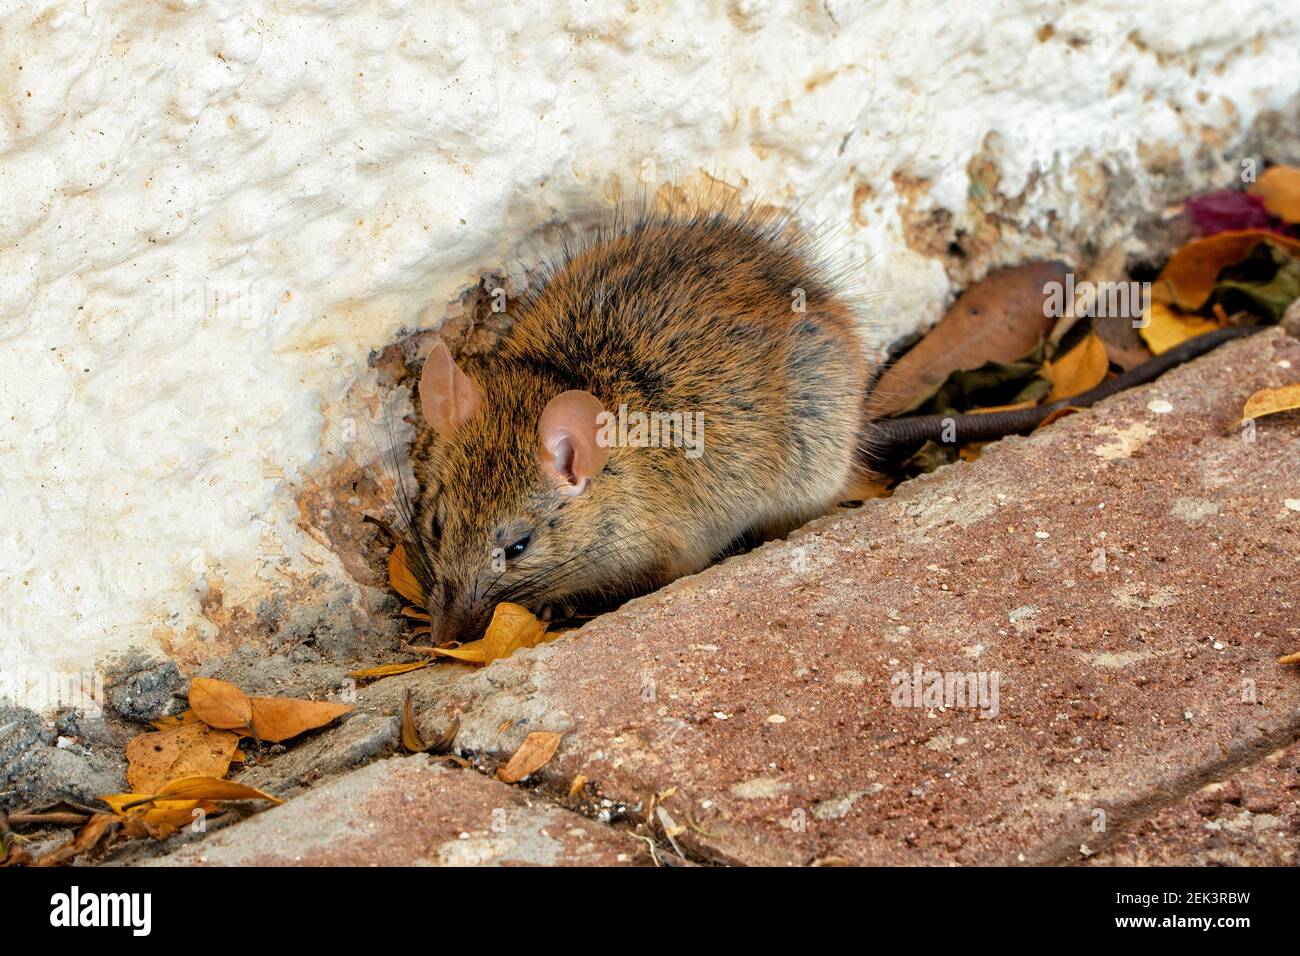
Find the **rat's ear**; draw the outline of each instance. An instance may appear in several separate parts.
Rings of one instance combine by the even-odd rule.
[[[419,384],[421,409],[427,422],[443,437],[450,437],[474,415],[481,403],[481,394],[476,384],[456,365],[443,341],[438,339],[426,358]]]
[[[601,471],[610,451],[598,442],[597,437],[601,429],[602,406],[594,396],[587,391],[571,390],[559,394],[548,403],[539,420],[540,457],[543,469],[567,482],[562,488],[565,494],[578,495],[585,489],[589,480]]]

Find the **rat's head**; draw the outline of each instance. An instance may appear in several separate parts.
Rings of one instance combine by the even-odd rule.
[[[444,344],[438,341],[426,360],[419,387],[421,410],[433,433],[417,454],[417,475],[421,485],[411,536],[417,553],[410,562],[426,591],[436,639],[465,641],[480,638],[495,606],[503,600],[522,604],[535,612],[566,603],[567,598],[604,591],[620,566],[646,559],[612,543],[629,538],[623,524],[636,519],[623,508],[609,506],[623,498],[605,465],[610,451],[599,442],[601,403],[589,392],[566,390],[540,379],[537,372],[508,365],[492,366],[473,375],[458,367]]]

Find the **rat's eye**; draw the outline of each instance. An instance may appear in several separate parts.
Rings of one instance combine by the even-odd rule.
[[[503,549],[506,560],[513,560],[523,555],[527,549],[531,541],[531,535],[525,535]]]

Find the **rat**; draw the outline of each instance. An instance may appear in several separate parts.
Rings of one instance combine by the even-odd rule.
[[[853,496],[854,487],[926,440],[987,440],[1032,429],[1059,406],[1085,407],[1121,389],[1152,380],[1168,368],[1256,327],[1226,329],[1199,337],[1069,401],[1012,412],[869,421],[864,404],[876,371],[863,346],[863,319],[806,242],[792,236],[782,218],[705,212],[685,219],[649,213],[597,230],[538,271],[538,279],[510,310],[514,322],[495,352],[459,363],[439,338],[426,356],[417,389],[422,418],[412,456],[419,491],[409,511],[404,548],[410,568],[426,596],[433,634],[443,641],[480,638],[497,604],[510,600],[547,619],[595,601],[618,602],[702,569],[743,544],[778,538]]]
[[[408,564],[427,596],[434,634],[460,641],[480,637],[497,603],[510,600],[544,616],[597,600],[622,600],[701,570],[738,543],[781,537],[846,498],[863,469],[855,456],[870,372],[856,313],[805,243],[790,236],[781,219],[748,213],[703,213],[685,219],[651,214],[603,228],[563,252],[510,310],[514,324],[491,355],[458,364],[441,339],[430,349],[418,382],[419,405],[426,426],[417,433],[412,465],[419,487],[407,533]]]

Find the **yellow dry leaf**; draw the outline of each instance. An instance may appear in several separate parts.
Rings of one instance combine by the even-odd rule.
[[[133,791],[156,794],[170,779],[198,774],[215,777],[224,776],[238,747],[239,734],[231,731],[212,728],[202,722],[192,722],[167,731],[145,733],[127,743],[126,756],[128,761],[127,780]]]
[[[502,602],[496,606],[483,640],[486,663],[511,656],[518,649],[536,647],[545,631],[545,624],[524,607],[510,602]]]
[[[390,583],[394,590],[403,597],[415,604],[424,606],[426,602],[422,589],[410,569],[409,564],[406,558],[404,546],[398,542],[389,554],[388,568]]]
[[[264,799],[276,804],[284,803],[283,800],[258,789],[232,781],[199,775],[172,780],[154,795],[157,800],[175,800],[184,799],[230,801]]]
[[[586,785],[587,781],[587,777],[582,774],[578,774],[573,779],[570,786],[568,794],[570,799],[574,798],[582,792]]]
[[[1285,166],[1274,166],[1265,171],[1256,182],[1250,187],[1249,192],[1261,198],[1267,211],[1289,223],[1300,223],[1300,168]]]
[[[1076,406],[1071,405],[1067,405],[1048,414],[1036,427],[1037,430],[1047,426],[1061,418],[1080,412],[1082,409]]]
[[[1158,355],[1184,342],[1218,328],[1217,324],[1198,316],[1180,313],[1160,302],[1153,302],[1144,314],[1144,325],[1137,330],[1154,355]]]
[[[188,709],[179,714],[170,716],[165,716],[149,722],[157,730],[162,731],[174,729],[184,724],[198,722],[199,719],[192,710]]]
[[[194,810],[200,810],[206,812],[214,808],[215,804],[209,801],[193,799],[181,800],[155,800],[150,794],[125,793],[98,797],[120,815],[138,820],[148,834],[156,839],[165,839],[181,828],[191,823],[195,819]]]
[[[255,697],[251,701],[253,734],[262,741],[278,742],[292,738],[306,731],[323,726],[352,709],[350,705],[299,699]]]
[[[1109,360],[1105,345],[1098,335],[1090,333],[1057,361],[1044,363],[1042,374],[1052,382],[1052,388],[1045,400],[1049,404],[1058,400],[1072,397],[1088,391],[1102,382],[1109,368]]]
[[[349,676],[359,679],[386,677],[409,672],[429,666],[433,661],[429,659],[412,662],[406,662],[382,665],[371,668],[351,672]]]
[[[437,647],[425,649],[430,654],[435,657],[446,657],[471,663],[482,664],[487,663],[483,639],[457,646]]]
[[[1244,406],[1242,420],[1254,419],[1286,411],[1300,409],[1300,383],[1278,387],[1262,389],[1251,395]]]
[[[207,725],[217,729],[240,730],[248,728],[252,713],[250,700],[239,687],[224,681],[207,678],[194,678],[191,683],[189,694],[190,707],[194,714]]]
[[[514,783],[523,779],[549,762],[558,748],[562,734],[550,732],[536,732],[530,734],[504,767],[498,773],[499,779],[507,783]]]
[[[1033,399],[1020,402],[997,406],[993,406],[971,409],[969,414],[987,414],[1027,409],[1036,407],[1039,403]]]
[[[554,639],[555,635],[547,635],[544,623],[522,606],[508,602],[503,602],[496,606],[491,620],[483,638],[454,647],[441,647],[427,649],[430,654],[478,664],[487,664],[510,656],[521,648],[531,648]]]

